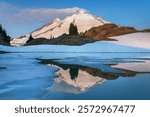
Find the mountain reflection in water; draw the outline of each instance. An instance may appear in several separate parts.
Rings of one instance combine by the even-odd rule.
[[[110,100],[115,99],[124,100],[128,99],[132,100],[141,100],[150,99],[150,95],[149,91],[150,87],[150,53],[10,53],[0,52],[0,99],[2,100],[7,99],[12,100],[21,99],[25,100],[29,99],[42,100],[72,100],[70,99],[77,100]]]
[[[102,84],[107,80],[114,80],[120,77],[120,76],[125,77],[130,77],[137,76],[135,75],[141,72],[132,71],[127,69],[115,68],[116,69],[122,71],[120,72],[111,72],[103,70],[96,68],[83,65],[74,64],[70,64],[62,63],[61,60],[41,60],[41,63],[46,64],[50,66],[53,66],[59,69],[60,70],[56,73],[58,76],[59,77],[55,78],[55,84],[54,82],[53,86],[49,87],[49,90],[53,92],[57,92],[74,93],[76,94],[81,93],[87,91],[88,89],[100,84]],[[112,68],[118,65],[119,64],[109,64],[105,66]]]

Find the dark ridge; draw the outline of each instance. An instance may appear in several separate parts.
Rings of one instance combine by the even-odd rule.
[[[143,29],[145,30],[140,30],[140,32],[150,32],[150,29]]]
[[[25,44],[25,46],[34,45],[42,45],[40,44],[45,45],[43,44],[50,45],[76,45],[78,46],[83,45],[87,43],[92,43],[96,41],[94,40],[81,35],[71,35],[63,34],[63,35],[57,38],[49,39],[42,38],[34,39]]]
[[[71,78],[73,79],[71,80],[75,80],[76,79],[78,75],[78,71],[81,70],[86,72],[94,76],[102,77],[103,78],[109,80],[114,80],[120,77],[121,76],[128,77],[132,77],[136,75],[137,74],[138,74],[137,72],[121,69],[119,69],[124,71],[123,73],[119,73],[105,72],[100,69],[90,67],[86,66],[71,64],[63,64],[58,62],[53,59],[37,59],[40,60],[40,63],[45,64],[49,64],[58,66],[65,70],[69,69]]]
[[[1,54],[9,53],[10,52],[0,51],[0,55]]]

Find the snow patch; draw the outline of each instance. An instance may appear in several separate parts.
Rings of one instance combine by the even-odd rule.
[[[129,34],[120,36],[110,37],[111,39],[115,39],[118,41],[110,41],[110,43],[112,43],[117,44],[130,46],[135,47],[141,48],[150,49],[150,33],[132,33],[134,34]]]

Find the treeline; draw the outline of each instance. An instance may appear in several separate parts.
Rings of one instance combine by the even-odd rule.
[[[9,35],[8,35],[6,31],[2,26],[0,23],[0,44],[6,45],[10,45],[10,39],[11,39]]]

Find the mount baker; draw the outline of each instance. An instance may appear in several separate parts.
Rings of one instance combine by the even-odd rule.
[[[54,19],[51,23],[47,24],[40,28],[32,32],[31,33],[24,36],[18,37],[20,38],[15,38],[11,41],[11,45],[17,46],[20,45],[24,45],[29,38],[30,35],[34,36],[32,37],[35,38],[42,38],[51,39],[51,37],[57,38],[58,37],[64,34],[68,34],[69,32],[68,30],[71,23],[74,23],[78,28],[78,32],[81,33],[85,33],[83,32],[87,31],[93,27],[95,27],[110,23],[111,22],[106,21],[103,19],[99,17],[92,15],[85,10],[81,9],[82,10],[77,10],[73,15],[69,16],[62,20],[58,18]]]
[[[86,11],[87,10],[80,9],[70,16],[69,16],[62,20],[58,18],[38,29],[26,35],[22,36],[18,38],[14,38],[10,43],[14,46],[31,45],[38,45],[42,44],[55,45],[83,45],[88,43],[92,43],[96,41],[104,41],[108,43],[123,45],[134,47],[144,48],[149,49],[150,47],[149,45],[150,41],[150,31],[149,29],[145,30],[137,30],[133,27],[129,27],[121,26],[117,25],[105,20],[100,17],[95,16]],[[70,24],[73,24],[77,26],[78,31],[79,35],[67,35],[69,34],[69,30]],[[33,39],[29,42],[31,34]]]

